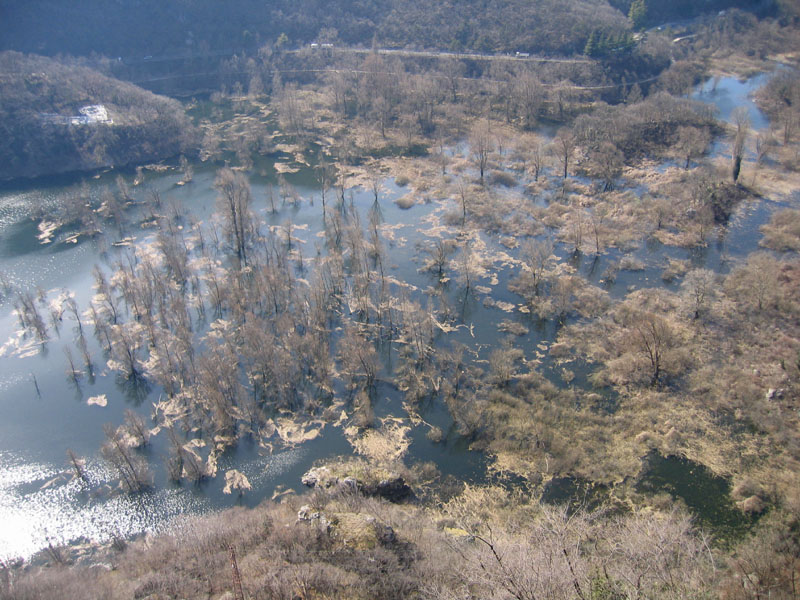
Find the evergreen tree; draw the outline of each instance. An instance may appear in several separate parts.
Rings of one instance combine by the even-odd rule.
[[[647,14],[647,7],[646,0],[633,0],[630,8],[628,17],[634,29],[640,29],[645,25]]]
[[[598,34],[596,29],[593,29],[590,34],[583,51],[584,55],[591,57],[595,57],[598,53]]]

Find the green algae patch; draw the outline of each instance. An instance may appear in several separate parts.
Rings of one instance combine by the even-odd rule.
[[[652,494],[665,491],[675,498],[682,500],[700,525],[714,533],[718,544],[727,545],[740,539],[753,525],[755,518],[743,514],[736,506],[731,497],[731,485],[729,479],[715,474],[704,465],[682,457],[672,455],[664,456],[657,452],[652,452],[644,459],[642,472],[636,487],[637,491]]]

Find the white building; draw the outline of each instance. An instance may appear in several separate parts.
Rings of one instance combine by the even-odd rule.
[[[80,115],[74,116],[66,116],[46,113],[41,116],[47,121],[54,124],[71,125],[104,124],[113,124],[113,120],[109,117],[107,109],[102,105],[88,105],[79,109]]]

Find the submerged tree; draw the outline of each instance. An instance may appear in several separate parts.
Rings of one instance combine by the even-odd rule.
[[[357,382],[362,381],[365,387],[372,387],[379,368],[378,355],[373,345],[353,326],[348,325],[338,343],[338,356],[342,371],[348,377],[351,389],[355,389]]]
[[[127,438],[126,434],[121,428],[117,429],[108,424],[103,427],[106,437],[106,441],[101,448],[101,454],[116,471],[120,479],[120,483],[125,491],[132,493],[140,492],[152,485],[152,475],[146,461],[134,451]]]
[[[219,192],[218,201],[218,207],[224,220],[226,233],[239,261],[240,265],[245,266],[247,262],[248,241],[253,230],[253,220],[250,207],[251,199],[251,191],[249,182],[244,174],[232,170],[226,167],[218,171],[214,184]]]
[[[492,141],[489,129],[489,124],[488,120],[483,120],[475,125],[471,131],[469,140],[470,144],[470,150],[474,158],[479,171],[481,183],[484,181],[484,176],[493,147]]]

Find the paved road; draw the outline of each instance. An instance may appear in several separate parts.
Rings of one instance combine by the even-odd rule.
[[[121,58],[118,59],[122,64],[131,66],[135,65],[190,60],[210,58],[229,57],[235,55],[235,50],[229,49],[227,50],[220,50],[212,52],[207,52],[199,54],[188,53],[167,55]]]
[[[550,63],[569,63],[576,64],[593,62],[587,58],[520,56],[500,54],[460,53],[445,51],[419,51],[399,49],[376,49],[376,53],[382,55],[390,55],[408,57],[437,58],[448,58],[493,61],[504,61]],[[374,50],[341,47],[331,49],[338,53],[369,54]],[[312,52],[323,51],[325,50],[312,50]],[[296,53],[303,49],[291,51]]]
[[[366,55],[375,52],[381,55],[428,58],[447,58],[490,61],[503,61],[549,63],[584,64],[592,62],[589,58],[580,57],[571,58],[565,57],[518,56],[505,54],[460,53],[447,51],[423,51],[400,49],[380,49],[376,50],[350,47],[316,48],[305,46],[301,48],[286,51],[286,53],[293,54],[304,52]],[[126,65],[135,65],[233,56],[235,51],[230,49],[216,51],[197,54],[190,53],[129,58],[123,58],[119,61]]]

